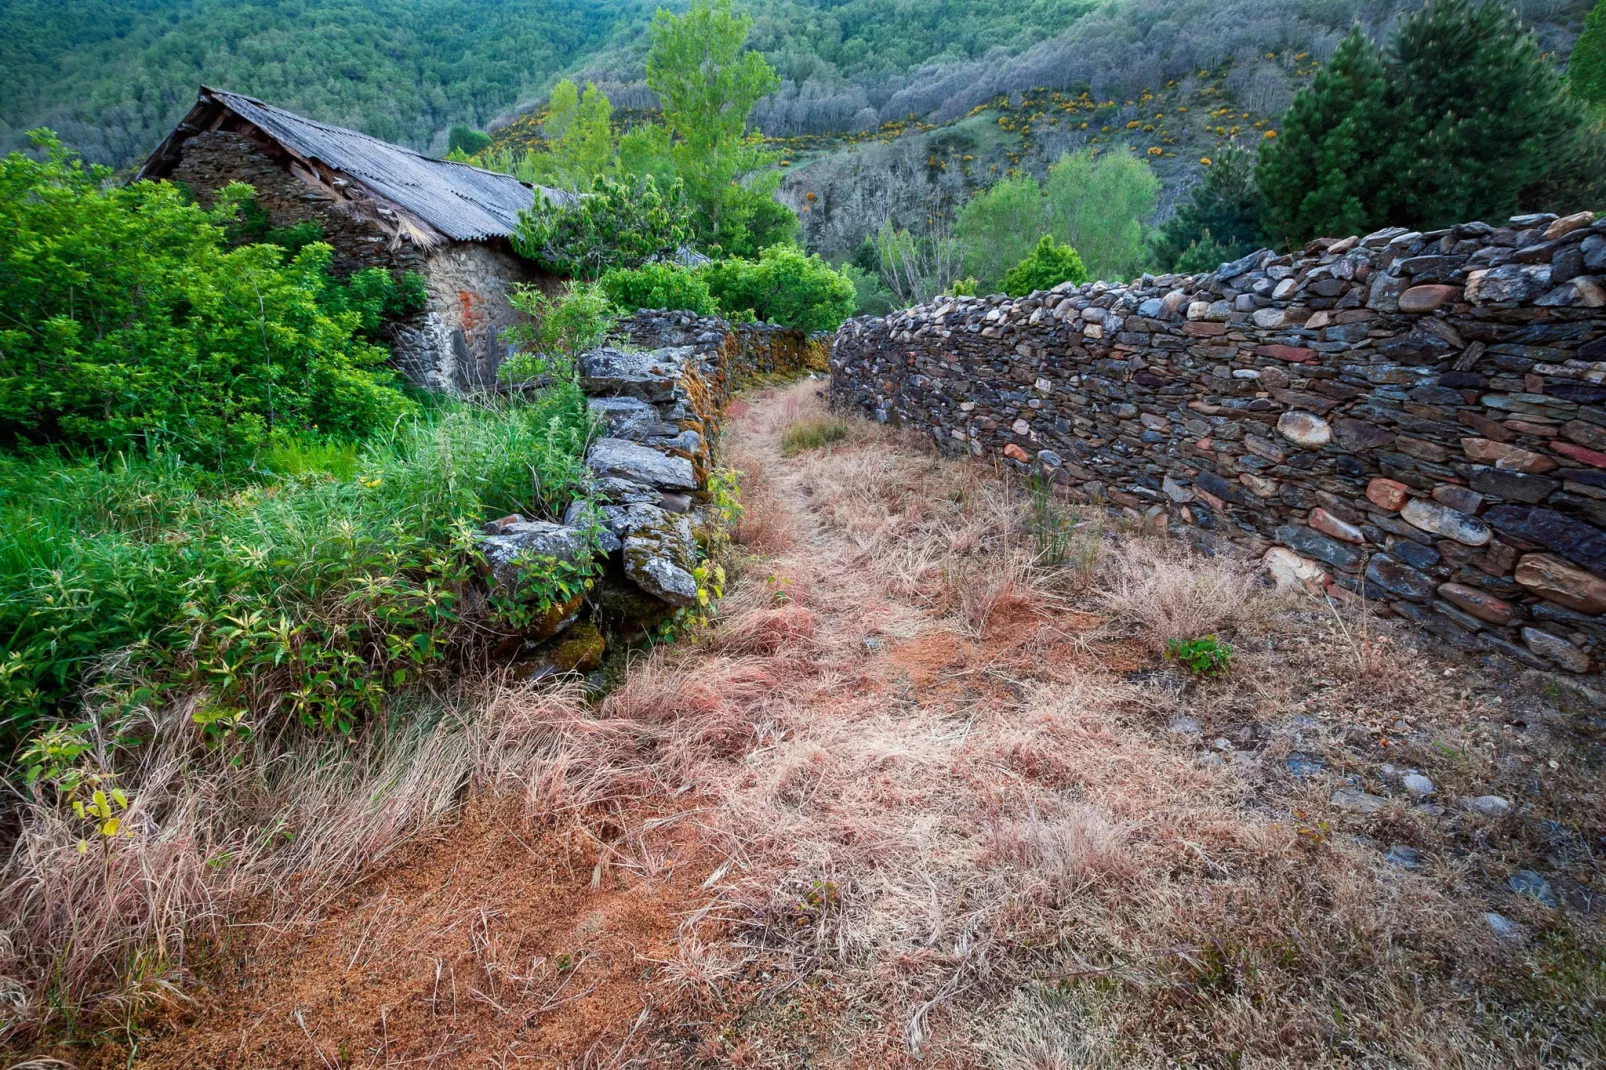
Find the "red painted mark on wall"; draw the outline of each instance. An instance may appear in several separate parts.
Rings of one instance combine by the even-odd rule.
[[[466,334],[470,334],[486,324],[486,316],[483,310],[485,298],[481,295],[471,291],[459,290],[458,297],[461,309],[461,326]]]

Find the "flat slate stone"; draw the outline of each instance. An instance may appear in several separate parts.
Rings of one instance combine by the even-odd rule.
[[[1497,531],[1546,547],[1593,572],[1606,572],[1606,533],[1584,522],[1549,509],[1509,505],[1500,505],[1489,510],[1483,518]]]
[[[630,352],[605,346],[585,354],[579,360],[580,385],[587,395],[629,396],[654,402],[671,400],[684,370],[685,360],[692,350],[686,347],[661,349],[644,352]]]
[[[595,441],[587,451],[586,463],[599,478],[614,477],[666,490],[697,490],[694,468],[689,460],[663,453],[649,447],[623,439],[602,438]]]
[[[628,396],[594,397],[588,400],[589,411],[606,426],[610,437],[639,441],[658,436],[675,436],[679,431],[678,426],[663,419],[655,406],[639,398]]]

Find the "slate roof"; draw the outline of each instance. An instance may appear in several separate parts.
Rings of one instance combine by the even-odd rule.
[[[215,101],[290,150],[353,177],[375,193],[412,212],[454,240],[472,240],[509,235],[515,229],[519,212],[532,204],[537,189],[559,204],[574,195],[525,184],[514,177],[468,165],[433,158],[361,133],[302,117],[254,98],[202,86],[198,106]],[[164,150],[159,147],[140,173],[151,170]]]

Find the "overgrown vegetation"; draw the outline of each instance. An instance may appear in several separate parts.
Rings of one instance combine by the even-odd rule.
[[[279,732],[292,721],[346,732],[398,689],[437,668],[466,627],[461,601],[473,573],[472,525],[491,515],[557,516],[582,485],[581,455],[589,428],[577,387],[560,382],[532,403],[497,408],[445,403],[346,450],[321,451],[300,445],[266,453],[249,479],[226,479],[164,447],[91,462],[50,454],[0,457],[0,630],[10,637],[0,690],[7,713],[0,748],[7,749],[47,716],[70,716],[87,689],[99,704],[133,717],[181,692],[201,692],[196,723]]]
[[[108,171],[83,165],[45,133],[35,138],[42,160],[14,153],[0,162],[0,226],[10,237],[0,254],[0,303],[8,313],[0,329],[0,437],[12,444],[49,443],[90,450],[166,448],[217,469],[245,467],[260,450],[301,435],[355,439],[392,426],[417,411],[370,337],[387,303],[398,299],[394,280],[376,271],[343,286],[326,275],[330,247],[314,242],[286,261],[284,248],[269,243],[227,247],[223,227],[250,195],[249,186],[230,186],[211,212],[185,202],[178,188],[160,182],[107,187]]]

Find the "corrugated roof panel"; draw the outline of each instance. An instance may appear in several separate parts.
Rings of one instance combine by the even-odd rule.
[[[454,240],[471,240],[510,235],[516,227],[518,214],[532,204],[536,190],[511,176],[463,164],[426,157],[414,151],[354,131],[314,121],[246,96],[207,88],[205,92],[291,150],[357,178],[375,192],[414,213]],[[541,188],[548,197],[561,202],[571,195]]]

